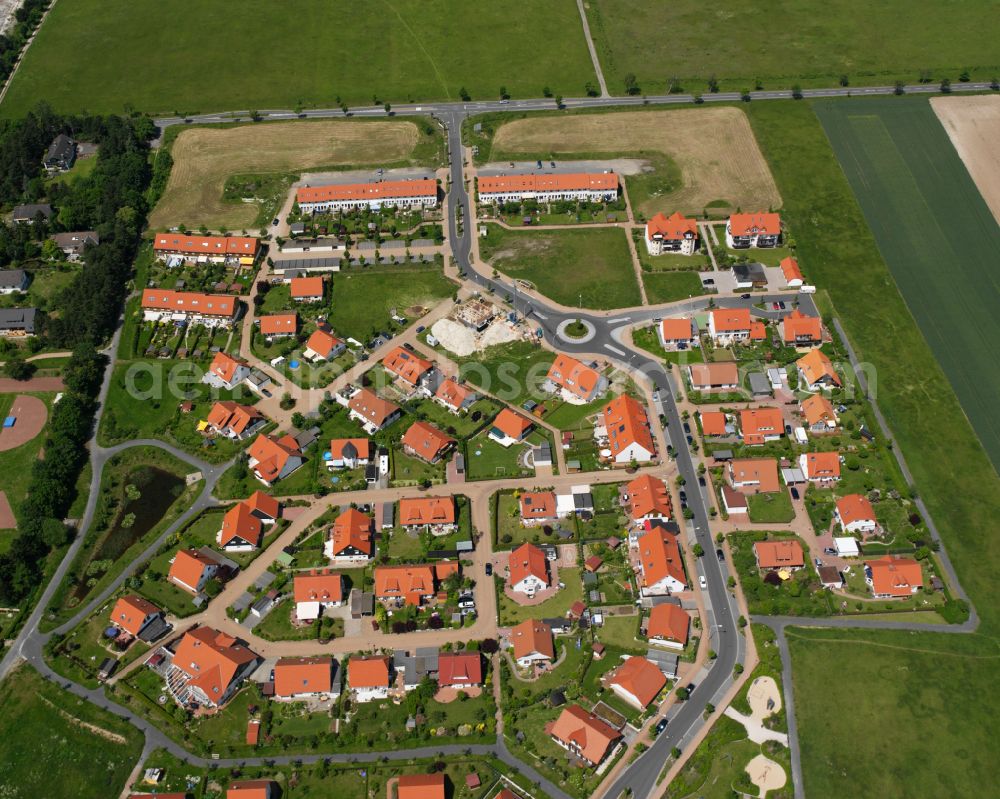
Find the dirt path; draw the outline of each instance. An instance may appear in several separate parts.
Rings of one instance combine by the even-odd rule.
[[[34,392],[42,393],[59,392],[66,390],[62,377],[36,377],[25,381],[14,380],[9,378],[0,378],[0,393],[11,393]]]
[[[57,712],[58,714],[71,723],[86,730],[106,740],[119,744],[126,744],[127,740],[124,736],[112,732],[101,727],[81,720],[57,706],[45,697],[39,694],[38,697],[47,705]]]

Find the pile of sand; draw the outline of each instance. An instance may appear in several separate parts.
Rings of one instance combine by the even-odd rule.
[[[460,323],[447,318],[439,320],[432,325],[430,332],[446,350],[460,357],[466,357],[491,346],[517,340],[520,336],[510,323],[499,319],[492,322],[480,335]]]

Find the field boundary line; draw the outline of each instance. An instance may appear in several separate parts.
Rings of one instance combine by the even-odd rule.
[[[444,91],[446,99],[450,102],[452,98],[446,82],[436,63],[430,54],[424,46],[422,41],[415,33],[410,25],[405,20],[397,9],[388,0],[384,0],[386,6],[393,12],[415,42],[430,64]]]
[[[609,93],[600,62],[592,37],[584,5],[584,0],[577,0],[577,5],[582,24],[585,39],[600,88],[602,98],[606,98],[611,97]]]

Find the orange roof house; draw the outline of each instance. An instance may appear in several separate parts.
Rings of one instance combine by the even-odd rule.
[[[697,338],[696,326],[693,320],[688,318],[663,318],[658,328],[658,335],[661,344],[664,348],[673,347],[680,343],[693,343]]]
[[[750,340],[755,341],[762,341],[766,339],[766,325],[762,322],[757,320],[751,321],[750,332]]]
[[[287,313],[285,314],[268,315],[259,317],[260,331],[264,336],[271,337],[294,336],[297,332],[297,313]]]
[[[549,586],[550,582],[547,559],[543,550],[529,542],[525,542],[510,553],[509,562],[509,574],[508,583],[512,590],[531,595]]]
[[[805,388],[813,390],[835,386],[841,386],[841,381],[828,357],[820,349],[812,349],[804,356],[795,362],[801,383],[800,388]]]
[[[425,599],[432,597],[436,591],[435,569],[431,566],[422,564],[395,566],[379,566],[374,569],[375,595],[378,600],[394,600],[419,607]]]
[[[731,485],[743,494],[770,493],[780,490],[780,484],[777,461],[772,458],[754,458],[752,459],[739,459],[731,461],[728,466],[728,475]]]
[[[672,504],[669,492],[663,480],[649,475],[643,475],[626,484],[625,491],[627,495],[626,508],[631,519],[635,522],[655,518],[670,518],[672,514]]]
[[[475,400],[477,396],[475,392],[452,379],[448,378],[441,383],[435,393],[435,399],[451,411],[457,413],[464,409]]]
[[[217,544],[224,549],[231,550],[249,550],[259,547],[263,536],[263,522],[251,509],[245,502],[239,502],[227,511],[223,518],[222,525],[217,536]]]
[[[388,180],[366,183],[338,184],[311,187],[305,186],[297,189],[296,202],[306,210],[316,206],[346,204],[361,206],[366,204],[376,206],[382,204],[390,205],[399,200],[408,200],[412,198],[424,198],[425,202],[436,200],[438,188],[436,180],[431,178],[421,178],[406,180]]]
[[[765,570],[788,569],[796,569],[804,567],[804,554],[801,544],[796,540],[790,539],[771,541],[758,541],[754,543],[753,548],[758,567]]]
[[[717,343],[729,343],[735,341],[750,339],[752,320],[749,308],[720,308],[711,310],[709,314],[708,330],[710,334]]]
[[[445,434],[427,422],[421,421],[415,421],[401,438],[401,443],[406,453],[419,458],[428,463],[435,463],[455,444],[455,440]]]
[[[861,494],[850,494],[836,499],[836,514],[839,521],[846,530],[854,525],[874,526],[876,522],[876,516],[874,508],[869,500]]]
[[[632,705],[644,709],[652,703],[666,684],[666,678],[661,669],[643,656],[631,656],[611,676],[608,683],[612,690]]]
[[[760,445],[766,442],[780,439],[784,432],[784,424],[781,412],[778,408],[766,407],[760,408],[745,409],[740,411],[740,424],[744,445]]]
[[[144,289],[142,293],[141,307],[146,313],[148,319],[153,315],[166,312],[190,318],[197,317],[214,320],[231,320],[236,316],[238,298],[229,295],[209,294],[197,292],[178,291],[163,289]]]
[[[327,543],[326,554],[331,559],[347,558],[352,559],[370,559],[374,553],[374,545],[372,539],[372,521],[370,517],[355,508],[348,508],[336,518],[330,532],[330,537]]]
[[[653,607],[650,612],[647,627],[647,637],[652,640],[657,640],[669,646],[684,647],[688,641],[690,622],[690,615],[679,606],[668,603],[663,603]]]
[[[274,695],[279,698],[286,698],[308,697],[333,693],[333,659],[329,657],[290,657],[279,659],[274,668]]]
[[[533,426],[531,421],[507,408],[503,408],[493,421],[490,431],[490,436],[505,445],[521,441],[531,430]]]
[[[686,218],[677,211],[668,217],[660,211],[648,221],[645,229],[646,239],[650,241],[659,240],[676,242],[691,239],[696,239],[698,234],[697,221],[692,218]]]
[[[279,438],[261,433],[247,450],[249,467],[261,481],[269,485],[287,476],[301,465],[303,461],[302,453],[295,439],[288,434]]]
[[[780,215],[772,212],[758,212],[754,213],[738,213],[730,216],[726,231],[730,246],[734,243],[740,244],[742,239],[753,239],[759,237],[778,237],[781,233]]]
[[[800,410],[809,428],[815,432],[831,430],[836,428],[838,420],[835,410],[831,402],[823,394],[811,394],[800,402]]]
[[[367,388],[361,388],[349,399],[348,406],[351,416],[358,419],[372,432],[382,429],[400,416],[400,408],[396,405],[379,397]]]
[[[527,525],[536,524],[557,519],[556,506],[556,498],[554,492],[523,492],[519,498],[521,522]]]
[[[781,260],[779,265],[781,269],[787,285],[791,287],[797,287],[803,285],[803,277],[798,263],[796,259],[790,256]]]
[[[230,401],[219,401],[214,404],[207,417],[208,425],[223,435],[237,439],[242,438],[250,433],[257,427],[266,422],[266,418],[251,406],[245,405]]]
[[[813,452],[800,455],[799,460],[800,468],[807,480],[814,482],[823,482],[836,481],[840,479],[841,471],[840,457],[839,452]]]
[[[483,673],[481,656],[479,652],[440,652],[438,660],[438,686],[443,687],[454,687],[477,686],[483,684]]]
[[[578,705],[573,705],[565,708],[555,722],[551,724],[547,730],[556,742],[590,764],[595,766],[602,762],[622,735],[594,714],[588,712]]]
[[[324,605],[336,605],[344,601],[344,587],[342,574],[328,569],[314,569],[301,572],[296,572],[293,581],[293,597],[296,604],[303,603],[318,603]]]
[[[441,526],[454,525],[456,521],[456,509],[453,497],[418,497],[418,498],[402,498],[399,503],[399,523],[403,526]]]
[[[187,631],[181,639],[171,663],[170,691],[182,701],[195,701],[202,705],[219,706],[226,701],[238,685],[259,663],[259,656],[233,637],[208,627],[201,626]]]
[[[923,585],[923,577],[920,563],[910,558],[887,555],[882,558],[865,562],[866,581],[871,585],[874,596],[878,598],[902,598],[917,593]]]
[[[304,356],[313,360],[317,359],[328,360],[336,356],[346,348],[345,343],[331,333],[325,330],[317,329],[310,336],[306,343]]]
[[[214,577],[218,568],[217,562],[197,550],[189,549],[187,550],[179,550],[176,554],[168,572],[168,579],[190,593],[195,594],[199,593],[206,582]]]
[[[374,443],[368,438],[345,438],[343,439],[331,439],[330,444],[330,460],[327,464],[332,468],[341,467],[354,468],[359,465],[363,465],[372,460],[374,451]]]
[[[155,234],[153,245],[154,252],[158,255],[175,254],[198,256],[231,256],[256,257],[259,245],[259,239],[251,237],[199,236],[170,232]]]
[[[603,424],[607,432],[608,444],[613,461],[620,464],[629,462],[633,459],[638,462],[647,462],[653,459],[656,451],[645,406],[631,396],[623,394],[610,401],[603,410],[602,415]]]
[[[706,391],[737,388],[740,384],[739,370],[737,364],[731,361],[721,361],[701,364],[692,364],[687,367],[693,390]]]
[[[597,192],[603,194],[617,193],[619,183],[617,173],[601,173],[543,174],[502,175],[493,177],[483,176],[477,177],[477,193],[480,201],[492,201],[495,197],[512,196],[528,197],[579,192]]]
[[[273,521],[279,517],[281,508],[280,503],[277,499],[257,489],[250,497],[243,501],[255,515],[267,522],[268,520]]]
[[[445,799],[445,776],[441,772],[432,774],[401,775],[397,778],[396,793],[397,799]]]
[[[545,660],[550,661],[555,659],[555,653],[551,627],[544,622],[536,619],[527,619],[511,629],[509,637],[513,648],[513,655],[518,664],[524,666],[537,661]]]
[[[793,346],[810,346],[821,343],[822,337],[822,325],[821,318],[804,314],[796,309],[783,318],[780,324],[783,340],[785,344]]]
[[[637,543],[642,575],[642,592],[644,596],[659,595],[681,591],[686,588],[686,577],[677,536],[659,528],[654,528],[639,537]]]
[[[219,351],[215,355],[209,368],[208,373],[227,385],[238,382],[240,373],[244,371],[248,372],[249,368],[247,363],[241,360],[233,358],[225,352]]]
[[[276,799],[278,795],[277,783],[269,780],[250,780],[230,783],[226,795],[226,799]]]
[[[704,436],[724,436],[727,434],[726,425],[726,414],[720,411],[709,411],[711,412],[699,411],[699,418]]]
[[[353,689],[359,689],[388,688],[390,684],[390,658],[382,656],[374,656],[364,657],[356,656],[349,659],[347,669],[348,684]]]
[[[412,386],[417,386],[433,368],[433,363],[400,346],[390,351],[383,359],[381,363],[385,369],[404,382]]]
[[[322,277],[296,277],[291,279],[290,284],[290,295],[293,300],[302,301],[319,301],[323,299],[324,295],[324,281]]]
[[[119,598],[112,611],[110,618],[111,623],[130,635],[137,638],[140,632],[154,619],[162,615],[162,611],[154,604],[144,598],[134,594],[130,594]]]
[[[607,380],[598,371],[576,359],[564,354],[558,354],[549,369],[546,377],[556,387],[567,392],[585,402],[590,402],[607,388]]]

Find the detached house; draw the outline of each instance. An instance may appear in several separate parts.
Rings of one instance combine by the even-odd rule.
[[[782,340],[786,345],[799,348],[817,346],[822,343],[822,324],[820,318],[804,314],[796,308],[783,318],[779,324]]]
[[[345,342],[325,330],[320,329],[313,332],[307,341],[303,353],[304,358],[311,361],[329,361],[341,355],[346,349]]]
[[[814,433],[826,433],[836,430],[838,423],[838,418],[831,402],[821,394],[811,394],[800,403],[799,409],[809,430]]]
[[[649,615],[646,634],[650,642],[676,649],[683,649],[687,644],[689,635],[690,617],[681,606],[665,602],[652,608]]]
[[[521,524],[527,527],[535,526],[556,521],[558,517],[556,506],[556,495],[552,492],[523,492],[519,498]]]
[[[657,328],[658,338],[661,346],[667,350],[674,350],[683,349],[695,346],[698,342],[698,332],[695,320],[687,318],[666,318],[661,321]]]
[[[610,401],[602,411],[602,420],[613,462],[620,465],[627,464],[634,460],[639,463],[647,463],[655,457],[656,450],[645,407],[637,400],[630,396],[623,394]]]
[[[296,606],[296,617],[301,621],[310,621],[318,618],[324,610],[341,606],[344,600],[343,576],[339,573],[324,569],[296,572],[293,583],[293,595]]]
[[[261,333],[268,341],[295,336],[298,331],[297,314],[293,313],[266,315],[258,318]]]
[[[162,624],[163,612],[159,607],[140,596],[131,593],[118,599],[112,611],[109,619],[111,624],[133,637],[147,642],[153,640],[156,636],[148,634],[155,631],[161,635],[166,626]]]
[[[421,564],[376,567],[374,572],[375,598],[383,602],[398,607],[405,605],[419,607],[425,602],[435,597],[438,581],[458,572],[458,562],[443,561],[433,565]]]
[[[914,559],[889,555],[876,560],[866,561],[864,565],[866,582],[870,585],[874,598],[905,598],[917,593],[923,587],[923,577],[920,563]]]
[[[422,774],[402,775],[397,778],[396,799],[446,799],[445,784],[445,775],[439,772],[432,774]]]
[[[214,404],[207,417],[208,428],[225,437],[238,441],[244,440],[267,424],[267,419],[251,406],[239,404],[231,401],[221,401]]]
[[[699,420],[704,437],[719,437],[728,435],[730,431],[727,428],[728,421],[725,413],[721,411],[699,411]]]
[[[168,668],[166,684],[168,692],[183,706],[194,704],[209,707],[222,706],[235,692],[244,679],[257,668],[261,660],[259,656],[235,638],[208,627],[197,627],[185,633],[180,642]]]
[[[373,526],[371,518],[355,508],[348,508],[336,518],[324,547],[324,553],[335,565],[362,565],[368,562],[374,554],[374,546],[372,538]]]
[[[801,454],[799,458],[799,467],[808,481],[818,483],[836,482],[840,479],[841,469],[839,452],[814,452]]]
[[[643,596],[665,595],[685,590],[687,586],[682,556],[676,535],[659,528],[653,528],[638,538],[637,544],[640,568],[642,576],[641,592]]]
[[[100,235],[95,231],[75,231],[54,234],[51,238],[69,261],[76,262],[80,261],[88,245],[97,246],[100,242]]]
[[[803,550],[801,545],[796,539],[772,541],[758,541],[754,543],[753,548],[756,561],[758,568],[764,570],[796,570],[804,567],[805,563]]]
[[[874,509],[870,501],[861,494],[850,494],[836,500],[834,517],[845,534],[870,534],[875,532],[878,525]]]
[[[527,542],[512,551],[509,557],[509,572],[508,583],[512,591],[524,594],[529,597],[533,597],[536,593],[549,587],[551,583],[549,575],[547,558],[543,550],[531,543]]]
[[[761,248],[773,248],[779,245],[781,238],[781,223],[779,213],[743,213],[731,215],[726,227],[726,245],[733,249],[742,249],[754,247]]]
[[[348,439],[332,439],[330,443],[329,458],[326,462],[328,469],[355,469],[369,464],[374,459],[374,443],[368,438],[350,438]]]
[[[748,446],[761,445],[767,442],[779,440],[784,435],[784,424],[781,412],[778,408],[766,408],[742,409],[739,414],[743,443]]]
[[[661,212],[652,217],[647,223],[645,229],[645,242],[647,251],[650,255],[655,256],[671,253],[686,255],[693,255],[697,249],[698,231],[696,219],[686,218],[677,211],[668,217]]]
[[[233,390],[251,374],[251,368],[246,362],[232,357],[225,352],[219,351],[214,356],[207,373],[202,377],[202,382],[212,386],[218,389]]]
[[[505,407],[494,419],[488,435],[491,438],[502,446],[509,447],[524,440],[532,430],[533,425],[529,420]]]
[[[610,753],[621,738],[621,734],[593,713],[588,712],[578,705],[573,705],[565,708],[555,722],[549,726],[548,731],[555,742],[593,767],[598,766]]]
[[[278,799],[280,789],[277,783],[271,780],[245,780],[230,783],[226,793],[226,799]]]
[[[440,384],[434,396],[436,402],[455,414],[459,414],[467,410],[477,400],[478,396],[474,391],[460,384],[453,379],[449,378]]]
[[[51,174],[69,170],[74,165],[77,154],[77,143],[67,135],[60,133],[55,138],[50,145],[43,160],[43,165],[46,171]]]
[[[420,459],[430,464],[437,463],[445,453],[455,445],[455,440],[446,435],[427,422],[417,421],[412,424],[401,439],[401,443],[406,454]]]
[[[687,367],[688,374],[693,390],[700,392],[738,389],[740,385],[739,369],[736,363],[732,361],[719,361],[710,363],[692,364]]]
[[[716,345],[723,346],[751,340],[753,322],[749,308],[719,308],[709,311],[708,331]]]
[[[5,295],[26,292],[31,282],[31,274],[23,269],[15,269],[13,270],[4,270],[0,271],[0,295]]]
[[[224,515],[221,528],[217,534],[217,544],[225,551],[252,551],[260,546],[264,533],[264,524],[262,519],[255,515],[249,505],[243,501],[235,505]]]
[[[294,277],[290,282],[290,295],[292,300],[299,302],[304,302],[311,303],[322,302],[324,298],[324,279],[321,277]]]
[[[430,378],[433,371],[433,363],[400,346],[390,351],[381,362],[384,368],[407,386],[414,388],[425,386]]]
[[[444,535],[454,531],[457,526],[457,514],[454,498],[450,497],[428,497],[404,498],[399,500],[399,524],[404,527],[413,527],[426,529],[435,535]]]
[[[564,354],[558,354],[550,367],[546,376],[547,383],[546,388],[555,391],[561,391],[568,400],[589,403],[605,392],[608,386],[608,380],[595,369],[574,358]]]
[[[189,549],[177,551],[168,571],[168,580],[188,592],[194,595],[200,594],[206,583],[217,575],[219,563],[197,550]]]
[[[554,644],[551,627],[544,622],[536,619],[527,619],[511,629],[509,638],[513,649],[513,656],[518,666],[526,668],[537,663],[552,662],[555,658]]]
[[[650,520],[657,519],[666,521],[672,517],[672,503],[668,488],[662,479],[656,478],[651,475],[643,475],[626,484],[622,493],[623,505],[633,524],[638,525]]]
[[[336,664],[332,657],[290,657],[279,659],[274,668],[274,699],[289,701],[322,700],[339,696],[339,687],[340,679],[334,679]]]
[[[355,392],[348,402],[349,417],[359,422],[370,435],[382,430],[397,420],[401,415],[401,409],[391,402],[382,399],[368,389],[363,388]]]
[[[369,656],[365,657],[355,656],[348,659],[347,672],[349,688],[354,692],[355,700],[359,702],[366,702],[388,698],[388,691],[391,684],[391,658],[383,656]]]
[[[450,687],[458,689],[481,686],[483,682],[482,658],[479,652],[441,652],[438,658],[438,686],[443,687]]]
[[[772,458],[755,458],[753,459],[738,459],[728,462],[728,475],[729,481],[733,488],[744,494],[773,493],[781,489],[777,461]]]
[[[248,465],[258,480],[269,486],[278,481],[287,477],[303,464],[304,458],[297,441],[290,435],[285,435],[280,438],[262,434],[253,443],[248,450]]]
[[[800,390],[817,391],[842,386],[841,381],[835,370],[831,361],[820,349],[812,349],[796,362]]]
[[[608,684],[612,691],[632,706],[641,709],[647,708],[656,698],[666,685],[667,680],[660,668],[645,657],[631,655],[611,675]]]

